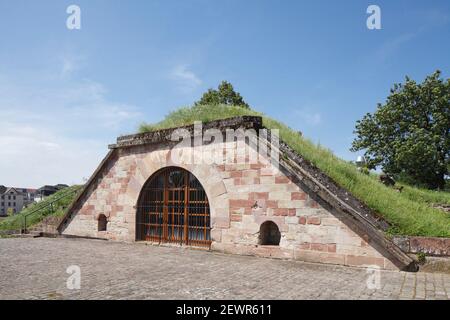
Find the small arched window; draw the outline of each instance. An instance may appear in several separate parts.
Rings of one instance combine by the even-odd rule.
[[[262,245],[273,245],[278,246],[280,242],[281,236],[281,234],[278,227],[274,222],[270,221],[265,221],[260,227],[259,244]]]
[[[107,219],[105,215],[104,214],[100,214],[98,218],[98,231],[107,231]]]

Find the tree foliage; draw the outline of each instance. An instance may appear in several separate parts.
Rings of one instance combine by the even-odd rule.
[[[7,212],[7,216],[13,216],[14,215],[14,211],[13,208],[8,208],[6,214]]]
[[[249,109],[249,105],[245,102],[240,94],[234,90],[232,84],[226,81],[222,81],[217,90],[213,89],[208,89],[203,95],[199,101],[195,102],[195,105],[219,105],[219,104],[240,106]]]
[[[440,71],[436,71],[419,84],[407,77],[404,84],[395,84],[390,93],[384,105],[379,104],[374,114],[367,113],[362,120],[357,121],[356,128],[354,132],[357,136],[352,145],[351,151],[365,150],[365,156],[370,168],[381,166],[384,172],[406,182],[427,187],[433,189],[445,187],[445,177],[449,174],[450,160],[450,79],[442,80]]]

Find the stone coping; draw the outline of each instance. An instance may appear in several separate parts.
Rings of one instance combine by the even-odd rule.
[[[413,236],[397,236],[393,238],[393,242],[398,246],[405,252],[414,254],[423,253],[430,256],[445,257],[450,257],[450,238],[425,237]]]
[[[117,143],[109,145],[109,149],[114,149],[134,146],[147,144],[151,144],[172,142],[171,136],[174,131],[180,129],[184,129],[188,131],[192,134],[194,133],[194,124],[172,128],[157,130],[143,133],[121,136],[117,138]],[[216,120],[202,123],[202,131],[214,128],[225,132],[226,129],[258,129],[262,128],[262,117],[258,116],[239,116],[220,120]]]

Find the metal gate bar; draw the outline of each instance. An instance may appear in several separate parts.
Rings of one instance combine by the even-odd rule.
[[[198,246],[204,246],[209,247],[211,243],[210,234],[210,213],[208,200],[205,192],[199,181],[190,173],[184,169],[176,168],[168,168],[160,171],[153,176],[145,185],[141,193],[137,208],[136,231],[136,240],[150,241],[159,243],[164,242]]]

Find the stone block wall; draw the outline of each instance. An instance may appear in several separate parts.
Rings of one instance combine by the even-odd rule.
[[[373,247],[369,238],[345,223],[338,214],[324,207],[313,193],[302,188],[300,183],[276,168],[271,164],[263,160],[256,163],[222,163],[217,165],[193,164],[189,161],[173,163],[171,153],[187,154],[192,151],[189,147],[172,149],[165,145],[152,144],[116,149],[73,211],[72,217],[63,229],[64,234],[104,238],[122,241],[135,241],[135,230],[136,206],[142,186],[159,169],[169,166],[181,167],[193,173],[204,187],[210,203],[212,249],[227,253],[252,255],[355,266],[376,266],[383,268],[395,269],[392,263]],[[280,246],[269,246],[259,245],[259,233],[261,224],[267,221],[272,221],[277,225],[281,234]],[[99,214],[105,214],[108,219],[107,231],[97,231],[98,218]],[[238,148],[236,142],[222,143],[223,150]]]

